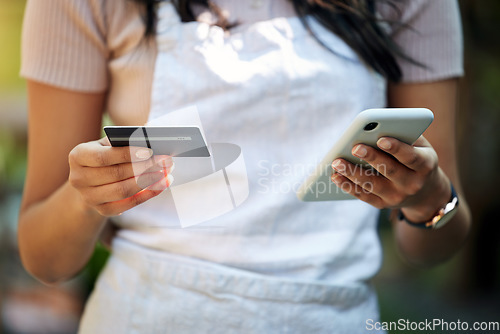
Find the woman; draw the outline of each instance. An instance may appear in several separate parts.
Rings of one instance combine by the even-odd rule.
[[[376,213],[379,208],[394,208],[394,232],[402,254],[414,265],[431,265],[446,260],[461,246],[469,231],[470,217],[460,186],[455,155],[454,126],[458,77],[462,75],[459,17],[456,1],[398,1],[394,7],[384,2],[362,1],[224,1],[162,2],[157,8],[154,1],[98,0],[76,1],[30,0],[25,17],[22,75],[28,79],[29,107],[29,163],[19,223],[19,245],[24,265],[36,277],[50,285],[72,277],[85,265],[100,235],[117,226],[111,257],[86,308],[80,331],[87,332],[281,332],[349,333],[365,331],[365,321],[378,318],[376,298],[369,282],[380,266],[381,253],[376,231]],[[206,228],[169,229],[177,216],[164,177],[172,171],[172,159],[164,158],[161,164],[148,150],[110,147],[106,139],[99,139],[103,112],[107,111],[116,125],[139,125],[161,119],[195,104],[208,140],[239,144],[244,155],[250,190],[248,199],[233,211],[207,222]],[[364,145],[354,147],[352,152],[376,167],[385,166],[383,175],[352,174],[346,160],[332,162],[338,173],[332,180],[361,200],[323,203],[300,203],[291,189],[305,177],[287,166],[313,166],[355,115],[365,108],[384,107],[427,107],[435,113],[435,122],[412,147],[389,137],[378,141],[379,151]],[[421,228],[454,198],[452,186],[459,191],[460,203],[441,229]],[[153,172],[143,174],[149,187],[137,185],[134,171],[154,166]],[[369,194],[357,185],[366,182],[373,185]],[[325,146],[311,151],[311,143]]]

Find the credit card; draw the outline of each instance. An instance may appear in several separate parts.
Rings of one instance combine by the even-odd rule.
[[[194,126],[180,126],[170,127],[148,126],[105,126],[104,130],[112,146],[117,147],[134,146],[151,148],[155,155],[168,155],[176,157],[209,157],[210,155],[208,148],[199,128]]]

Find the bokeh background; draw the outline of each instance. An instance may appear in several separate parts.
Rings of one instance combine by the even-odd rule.
[[[406,319],[413,321],[440,319],[447,321],[500,321],[500,195],[500,178],[497,171],[500,164],[500,0],[460,0],[465,40],[466,77],[461,81],[460,112],[458,120],[458,141],[460,168],[468,202],[472,211],[474,222],[473,232],[463,250],[449,262],[431,269],[419,270],[408,266],[397,256],[388,221],[381,215],[380,235],[384,245],[384,266],[374,282],[379,295],[382,320],[391,321]],[[29,276],[21,266],[17,250],[16,231],[17,216],[22,192],[26,162],[27,101],[24,81],[18,77],[20,62],[20,37],[25,0],[0,0],[0,333],[74,333],[85,299],[92,287],[94,278],[107,255],[105,250],[98,248],[91,262],[82,275],[59,287],[46,287]]]

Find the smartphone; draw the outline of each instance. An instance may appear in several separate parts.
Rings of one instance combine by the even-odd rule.
[[[371,168],[369,164],[351,154],[352,148],[356,145],[362,143],[377,148],[376,143],[380,137],[392,137],[411,145],[417,140],[433,121],[434,115],[428,108],[383,108],[381,109],[369,109],[359,113],[337,142],[332,147],[317,166],[312,174],[308,176],[298,189],[297,194],[298,198],[303,201],[320,201],[354,199],[355,197],[341,190],[330,180],[333,172],[331,165],[336,158],[343,158],[360,167]]]
[[[146,147],[152,149],[155,155],[169,155],[175,157],[209,157],[210,153],[199,128],[195,126],[176,126],[172,127],[156,126],[105,126],[104,130],[112,146],[116,147],[133,146]]]

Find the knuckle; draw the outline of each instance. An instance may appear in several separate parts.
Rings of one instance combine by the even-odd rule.
[[[126,182],[118,182],[114,187],[114,191],[117,196],[123,199],[124,198],[128,198],[130,195],[130,190]]]
[[[430,173],[431,172],[436,168],[437,168],[437,161],[433,159],[426,159],[422,164],[422,171],[426,174]]]
[[[392,177],[396,175],[397,173],[397,168],[393,165],[385,165],[384,170],[385,168],[385,175],[389,177]]]
[[[107,203],[99,205],[96,209],[100,215],[107,217],[109,217],[113,215],[113,212],[111,206],[108,204]]]
[[[104,151],[100,151],[95,153],[95,159],[98,165],[103,166],[109,165],[108,164],[108,160],[107,156]]]
[[[405,197],[405,195],[404,195],[399,192],[395,191],[389,198],[388,203],[390,206],[397,206],[401,203],[402,203]]]
[[[408,159],[408,164],[412,166],[418,163],[419,161],[419,157],[417,153],[413,152],[414,153],[411,153]]]
[[[80,155],[82,150],[81,147],[82,144],[80,144],[76,146],[69,152],[68,157],[68,161],[70,165],[78,164],[79,158]]]
[[[130,162],[131,160],[130,148],[124,147],[120,152],[120,159],[125,162]]]
[[[115,180],[121,180],[125,178],[125,172],[121,165],[115,165],[111,167],[111,173]]]
[[[423,181],[420,179],[416,179],[406,186],[405,191],[406,189],[406,194],[412,196],[417,194],[422,189],[423,185]]]
[[[82,185],[82,181],[81,177],[77,174],[72,172],[70,172],[68,179],[69,182],[72,187],[76,188],[80,188]]]

